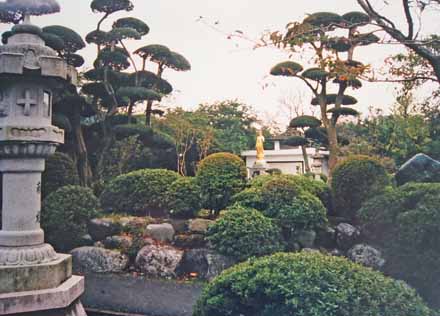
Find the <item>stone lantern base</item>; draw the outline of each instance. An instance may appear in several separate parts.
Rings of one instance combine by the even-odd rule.
[[[264,175],[268,173],[266,171],[270,168],[265,160],[257,160],[251,168],[249,168],[249,174],[250,178],[253,178],[260,175]]]
[[[50,262],[37,265],[0,266],[0,315],[31,316],[87,316],[79,300],[84,290],[84,278],[79,276],[72,276],[72,263],[70,255],[63,255],[59,254],[56,260]]]

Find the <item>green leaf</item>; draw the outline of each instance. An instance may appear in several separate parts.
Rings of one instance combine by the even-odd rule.
[[[316,81],[320,81],[326,79],[329,75],[330,74],[326,71],[322,69],[318,68],[312,68],[305,70],[302,74],[302,76],[308,79]]]
[[[133,29],[138,32],[141,36],[148,34],[150,30],[147,24],[141,20],[133,17],[128,17],[124,18],[120,18],[113,24],[113,28],[129,28]]]
[[[306,128],[304,127],[314,128],[318,127],[322,124],[320,120],[313,116],[305,115],[292,119],[289,126],[293,128]]]
[[[303,67],[299,64],[295,62],[290,61],[286,61],[280,63],[276,65],[271,69],[270,74],[276,76],[293,76],[302,71]]]

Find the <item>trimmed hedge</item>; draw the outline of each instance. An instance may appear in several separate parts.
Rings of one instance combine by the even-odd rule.
[[[168,190],[167,195],[167,207],[169,211],[171,216],[175,218],[190,218],[195,216],[197,212],[201,209],[201,190],[194,178],[188,177],[182,177],[171,184]]]
[[[440,308],[438,298],[440,294],[440,280],[436,277],[440,272],[440,183],[410,183],[396,189],[388,188],[385,193],[366,201],[359,212],[359,216],[365,237],[366,235],[370,242],[383,249],[386,256],[386,262],[385,271],[396,278],[403,279],[416,288],[423,297],[436,308]]]
[[[100,207],[99,200],[94,195],[92,190],[81,186],[65,186],[50,194],[46,198],[43,202],[42,209],[41,222],[42,226],[45,231],[47,241],[55,247],[58,251],[66,252],[76,247],[81,246],[81,238],[87,234],[87,225],[90,220],[98,215]]]
[[[336,214],[349,218],[354,219],[363,202],[372,197],[382,192],[384,188],[391,184],[390,179],[385,169],[378,160],[367,156],[352,156],[335,167],[332,176],[331,186],[334,199]]]
[[[69,185],[79,185],[79,177],[78,172],[74,163],[72,159],[66,154],[60,152],[56,152],[46,160],[46,166],[45,170],[42,175],[42,197],[46,196],[64,186]]]
[[[173,171],[162,169],[142,169],[119,176],[115,178],[106,184],[100,198],[103,207],[105,211],[145,215],[152,212],[165,210],[166,205],[166,196],[169,189],[173,182],[179,179],[179,175]]]
[[[266,217],[257,210],[239,207],[235,207],[226,211],[224,215],[215,223],[209,227],[206,239],[211,242],[214,249],[221,254],[231,257],[241,261],[253,256],[262,256],[283,250],[283,246],[280,229],[274,224],[272,220]]]
[[[217,153],[207,157],[200,162],[196,176],[196,180],[202,191],[203,207],[211,210],[220,211],[229,205],[232,196],[244,189],[247,175],[247,172],[245,164],[241,158],[233,154],[227,153]]]
[[[289,316],[303,315],[312,316],[398,316],[430,316],[430,311],[414,290],[410,288],[403,282],[393,280],[384,276],[380,273],[351,262],[343,258],[326,256],[315,253],[304,253],[290,254],[276,254],[272,256],[248,261],[235,266],[225,271],[205,288],[195,307],[194,316],[221,316],[225,315],[270,316],[278,315]]]

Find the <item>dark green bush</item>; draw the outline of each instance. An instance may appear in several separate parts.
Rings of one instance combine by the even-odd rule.
[[[75,185],[79,184],[79,179],[78,172],[74,163],[72,159],[66,154],[58,152],[46,159],[46,166],[45,170],[42,175],[42,197],[46,196],[64,186],[69,185]]]
[[[390,179],[385,169],[378,160],[367,156],[353,156],[344,161],[336,166],[333,172],[332,177],[331,186],[337,214],[352,219],[356,217],[356,213],[360,208],[363,202],[369,198],[381,192],[386,186],[390,185]]]
[[[204,208],[211,209],[217,211],[224,209],[230,202],[233,195],[239,192],[244,188],[247,175],[247,171],[244,163],[238,156],[228,153],[218,153],[209,156],[202,160],[199,165],[196,177],[198,183],[201,188],[203,204]]]
[[[106,184],[100,198],[103,207],[106,211],[145,215],[164,210],[166,206],[166,194],[172,183],[178,179],[179,175],[173,171],[161,169],[142,169],[125,174],[117,177]]]
[[[211,242],[215,250],[224,255],[229,256],[241,261],[253,256],[261,256],[273,253],[283,249],[283,245],[281,239],[281,230],[274,224],[272,220],[266,217],[257,210],[238,207],[233,207],[226,212],[216,223],[209,227],[207,235],[207,239]]]
[[[247,208],[253,208],[258,210],[262,210],[265,208],[262,197],[262,192],[260,188],[251,187],[247,189],[246,189],[235,195],[233,197],[230,204],[237,205]]]
[[[351,262],[343,258],[326,256],[314,253],[278,254],[268,257],[250,260],[230,268],[205,287],[201,296],[197,302],[193,316],[222,316],[226,315],[261,316],[294,316],[298,315],[315,316],[430,316],[430,310],[424,304],[415,291],[402,282],[393,280],[384,276],[380,273]]]
[[[197,184],[194,178],[188,177],[182,177],[174,182],[169,188],[167,194],[167,207],[169,211],[171,216],[177,218],[190,218],[195,216],[197,212],[201,209],[201,189]]]
[[[385,271],[396,278],[403,279],[416,288],[423,297],[434,306],[439,308],[440,304],[438,300],[440,293],[440,280],[436,277],[440,272],[440,183],[425,184],[421,183],[411,183],[395,189],[388,188],[384,194],[373,198],[364,203],[359,212],[359,216],[363,229],[364,234],[372,244],[384,249],[387,262],[385,267]]]
[[[325,208],[318,198],[308,193],[303,193],[293,198],[291,203],[278,209],[274,215],[279,221],[282,226],[289,229],[290,231],[311,230],[324,226],[327,222],[327,213]]]
[[[47,241],[55,247],[58,251],[66,252],[76,247],[81,245],[81,239],[87,232],[87,223],[93,218],[97,216],[100,206],[98,200],[90,189],[78,186],[73,186],[69,185],[61,188],[47,196],[43,202],[41,223],[46,235]]]

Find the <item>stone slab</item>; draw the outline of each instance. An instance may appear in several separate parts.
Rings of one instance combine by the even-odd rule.
[[[84,295],[81,299],[86,309],[106,310],[106,311],[145,315],[176,316],[191,316],[193,312],[193,307],[201,293],[204,283],[200,282],[185,282],[173,280],[150,279],[129,275],[107,274],[88,274],[86,277],[86,287]]]
[[[23,313],[33,313],[61,309],[65,309],[71,306],[77,301],[84,291],[84,278],[80,276],[73,276],[56,288],[44,290],[13,293],[0,294],[0,315],[11,315]],[[37,315],[47,315],[43,312]]]
[[[72,259],[70,255],[59,254],[57,260],[46,264],[22,266],[0,266],[0,294],[7,293],[41,290],[55,288],[72,276]]]

